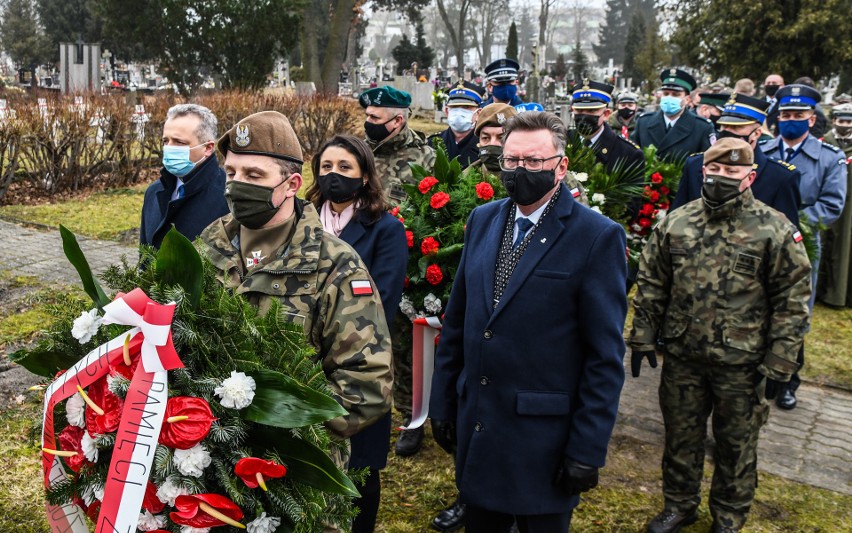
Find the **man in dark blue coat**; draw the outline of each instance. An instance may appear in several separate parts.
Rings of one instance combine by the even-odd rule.
[[[626,313],[624,231],[619,225],[575,202],[562,181],[567,172],[565,126],[551,113],[527,112],[505,122],[501,178],[511,198],[477,207],[467,221],[465,245],[446,312],[437,357],[429,410],[436,441],[448,451],[456,450],[456,480],[462,502],[467,504],[467,533],[507,533],[516,520],[521,532],[567,532],[580,493],[595,487],[599,468],[604,465],[624,377],[622,332]]]
[[[766,119],[770,102],[741,94],[735,94],[726,103],[717,123],[721,130],[720,137],[732,137],[741,139],[750,144],[754,151],[754,163],[756,167],[757,176],[751,188],[755,198],[784,214],[794,224],[798,227],[801,198],[799,189],[800,173],[793,165],[767,156],[757,145],[761,132],[761,127]],[[670,208],[675,209],[693,200],[700,198],[703,182],[703,152],[691,156],[686,160],[676,197]]]
[[[194,104],[179,104],[169,109],[163,131],[163,166],[160,179],[146,189],[142,210],[140,230],[140,243],[158,248],[172,225],[188,239],[193,240],[212,222],[230,212],[224,196],[225,173],[219,166],[215,153],[215,142],[217,138],[217,118],[208,108]]]
[[[660,110],[654,113],[644,113],[637,118],[636,126],[630,139],[643,149],[652,145],[656,147],[658,158],[673,161],[683,161],[691,154],[705,151],[715,141],[716,135],[712,122],[693,113],[686,112],[686,104],[690,98],[690,94],[696,87],[696,81],[691,75],[681,69],[666,69],[661,73],[662,87],[662,95],[660,103]]]

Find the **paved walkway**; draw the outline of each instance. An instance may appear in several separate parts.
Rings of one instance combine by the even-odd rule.
[[[774,408],[761,436],[759,462],[760,469],[796,481],[852,495],[852,394],[844,391],[803,384],[798,393],[799,406],[789,413]],[[79,283],[76,273],[64,257],[58,232],[31,229],[0,221],[0,270],[7,270],[22,275],[34,275],[46,281],[67,284]],[[630,378],[628,363],[627,380],[622,395],[616,432],[650,443],[662,443],[663,426],[656,395],[661,371],[644,367],[639,379]],[[136,254],[135,249],[111,242],[80,238],[80,245],[96,273],[119,260],[122,254]]]

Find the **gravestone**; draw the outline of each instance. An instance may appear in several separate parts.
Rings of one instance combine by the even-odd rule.
[[[60,44],[60,88],[63,94],[100,91],[101,87],[101,75],[100,71],[101,49],[100,43],[84,43],[80,39],[75,43],[64,42]]]

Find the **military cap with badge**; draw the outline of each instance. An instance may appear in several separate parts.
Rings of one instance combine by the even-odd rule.
[[[622,91],[616,98],[616,104],[627,103],[633,103],[638,104],[638,95],[632,92],[628,91]]]
[[[575,88],[572,94],[572,108],[580,110],[595,110],[607,107],[612,103],[613,85],[586,79],[575,82]]]
[[[503,83],[513,81],[517,79],[520,66],[518,62],[511,59],[503,58],[494,61],[485,67],[486,82]]]
[[[729,138],[722,138],[703,153],[703,162],[705,166],[711,163],[716,163],[735,166],[753,166],[754,160],[754,153],[752,147],[747,143],[741,139]]]
[[[410,107],[411,101],[411,95],[405,91],[399,90],[391,86],[384,86],[371,89],[361,94],[359,98],[359,104],[364,108],[371,106],[376,107],[399,108],[406,108]]]
[[[776,95],[779,110],[814,110],[822,98],[820,92],[809,86],[801,84],[786,85],[777,91]]]
[[[847,120],[852,119],[852,103],[844,103],[837,105],[831,110],[831,114],[832,118],[837,119],[845,119]]]
[[[504,103],[493,103],[484,107],[480,113],[476,123],[474,133],[478,138],[482,130],[487,127],[498,127],[502,129],[506,121],[513,117],[517,116],[518,112],[515,107]],[[500,172],[499,158],[502,154],[502,146],[498,144],[479,145],[479,159],[485,167],[487,169],[492,172]]]
[[[660,75],[663,89],[677,90],[687,92],[687,93],[693,91],[697,86],[696,80],[687,72],[683,70],[674,68],[670,68],[662,71]]]
[[[737,93],[730,96],[722,109],[722,113],[716,124],[734,126],[754,123],[763,124],[767,117],[767,112],[772,103],[764,99],[755,98],[744,94]]]
[[[228,151],[239,154],[261,155],[284,160],[303,165],[303,155],[301,146],[289,120],[286,116],[276,111],[263,111],[251,115],[241,120],[217,141],[217,147],[222,155],[226,156]]]
[[[472,106],[479,107],[483,101],[482,96],[481,89],[476,85],[466,81],[460,81],[456,87],[452,88],[449,92],[449,96],[446,105],[450,107]]]

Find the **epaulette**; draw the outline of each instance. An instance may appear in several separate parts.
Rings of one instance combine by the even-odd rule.
[[[642,113],[637,117],[637,121],[640,118],[647,116],[651,116],[655,114],[657,112],[648,111],[646,111]]]
[[[822,145],[827,148],[836,153],[841,151],[840,150],[839,148],[831,144],[821,141]]]
[[[759,145],[763,145],[767,143],[776,140],[774,139],[764,139],[764,140],[757,141]]]
[[[633,147],[641,150],[641,147],[634,142],[628,138],[621,137],[620,135],[615,136],[622,141],[627,143],[631,145]]]
[[[695,117],[700,119],[704,121],[709,124],[713,125],[713,123],[711,120],[704,117],[698,115],[694,115]]]
[[[687,159],[695,156],[703,156],[703,153],[705,152],[699,152],[691,154],[687,157]]]
[[[778,164],[790,171],[792,171],[796,169],[795,165],[792,164],[788,162],[778,159],[770,158],[766,158],[770,161]]]

